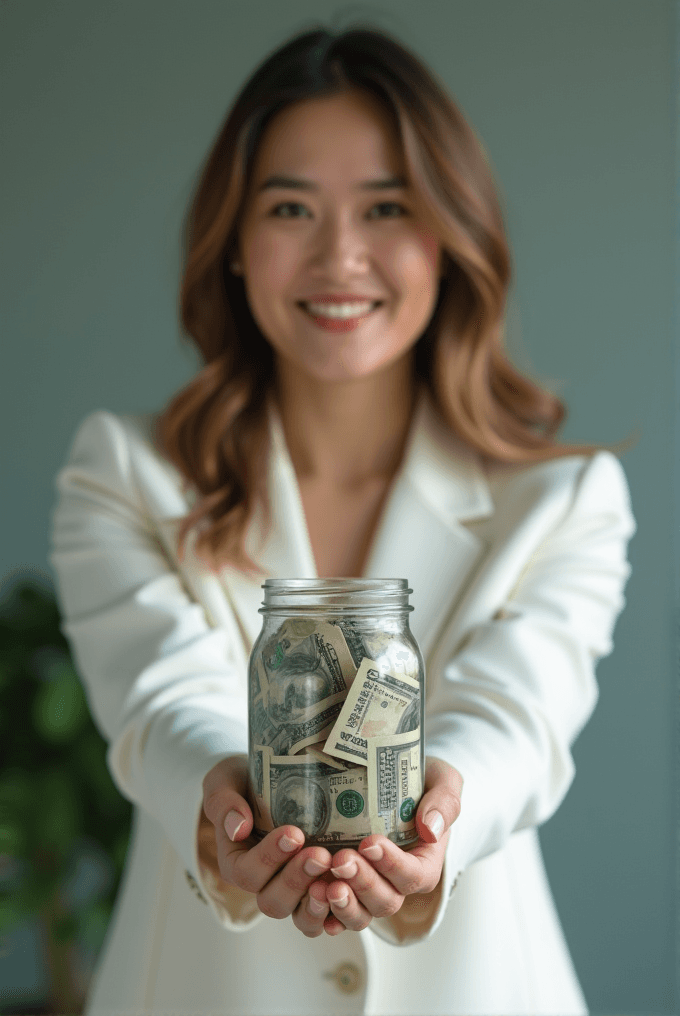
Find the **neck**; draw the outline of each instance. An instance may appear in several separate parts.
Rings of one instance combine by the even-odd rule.
[[[416,395],[411,356],[407,356],[382,370],[366,377],[339,382],[323,382],[304,374],[287,361],[277,358],[276,395],[284,433],[292,462],[299,480],[326,482],[347,488],[378,480],[390,480],[399,468],[409,430]]]

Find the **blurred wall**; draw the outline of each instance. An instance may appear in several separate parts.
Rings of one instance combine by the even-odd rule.
[[[614,442],[638,430],[639,444],[623,457],[639,527],[630,549],[633,572],[613,654],[599,666],[600,701],[594,717],[575,745],[577,775],[564,805],[540,831],[550,880],[568,942],[592,1013],[676,1013],[674,968],[676,811],[673,568],[673,492],[678,482],[673,447],[674,373],[674,188],[676,7],[672,0],[395,0],[341,8],[393,32],[424,58],[449,87],[485,144],[499,185],[516,266],[509,316],[509,345],[519,365],[557,387],[570,409],[565,438]],[[21,568],[47,575],[49,516],[54,498],[53,481],[77,425],[87,413],[102,408],[118,413],[156,409],[194,373],[198,362],[180,340],[176,314],[181,220],[204,155],[236,91],[264,55],[314,18],[327,20],[342,6],[323,0],[250,0],[245,4],[221,0],[71,1],[5,0],[0,7],[0,129],[2,136],[0,323],[2,335],[2,533],[0,578],[9,583]],[[22,959],[18,956],[1,960],[14,977]]]

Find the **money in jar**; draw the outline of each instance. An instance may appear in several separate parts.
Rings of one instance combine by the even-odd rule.
[[[304,831],[306,845],[322,845],[332,853],[344,847],[355,847],[367,836],[378,832],[405,849],[418,840],[414,817],[423,791],[424,753],[424,663],[408,622],[410,589],[406,579],[302,578],[265,580],[262,630],[252,650],[249,669],[249,746],[248,793],[254,816],[253,834],[260,839],[274,828],[291,823]]]

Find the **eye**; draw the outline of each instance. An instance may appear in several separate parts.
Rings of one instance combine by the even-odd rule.
[[[286,215],[282,216],[278,214],[279,210],[283,208],[303,208],[304,206],[299,203],[293,202],[286,202],[278,205],[273,208],[271,214],[276,217],[282,217],[286,218],[293,217],[298,217],[294,216]]]
[[[270,214],[275,217],[290,218],[297,218],[297,215],[284,214],[280,214],[280,209],[296,209],[305,208],[302,204],[295,202],[285,202],[277,205],[273,208]],[[408,214],[406,209],[397,202],[381,202],[372,207],[371,212],[377,209],[398,209],[400,213],[399,218],[402,215]],[[383,217],[393,218],[397,216],[391,214]]]
[[[383,202],[374,206],[374,208],[386,208],[399,209],[402,214],[407,214],[406,209],[401,205],[395,202]],[[396,217],[392,215],[386,216],[390,218]]]

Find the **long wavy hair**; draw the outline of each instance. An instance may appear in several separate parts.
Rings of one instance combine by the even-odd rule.
[[[185,224],[185,244],[180,303],[182,327],[199,350],[205,365],[169,402],[156,421],[156,445],[184,478],[185,490],[194,489],[195,501],[189,513],[177,521],[180,560],[190,531],[196,529],[195,553],[214,571],[228,564],[250,573],[262,571],[244,549],[248,525],[258,504],[270,522],[265,476],[269,445],[267,401],[274,384],[275,355],[250,312],[243,281],[228,270],[236,249],[244,199],[262,135],[274,116],[291,104],[360,89],[378,99],[398,131],[408,178],[443,249],[445,270],[433,316],[417,342],[413,362],[417,381],[426,386],[441,419],[486,461],[525,464],[573,454],[591,454],[601,446],[558,443],[555,436],[567,413],[561,399],[515,369],[504,351],[505,310],[511,275],[511,257],[491,168],[481,144],[445,88],[412,52],[384,30],[363,24],[340,32],[317,26],[293,37],[265,59],[238,93],[207,158]]]

